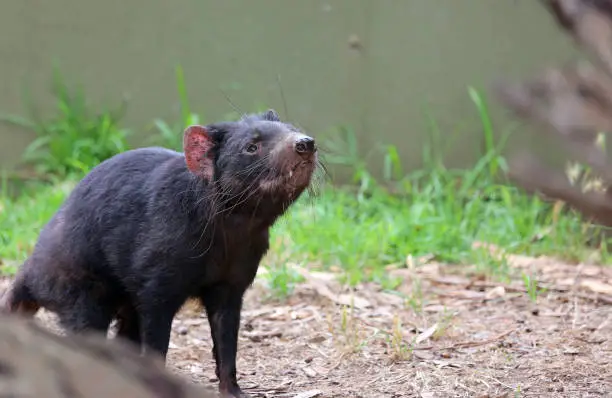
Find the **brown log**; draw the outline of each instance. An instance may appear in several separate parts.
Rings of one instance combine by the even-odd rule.
[[[116,339],[110,340],[100,335],[60,336],[37,325],[34,320],[4,314],[0,314],[0,398],[70,398],[74,397],[95,398],[121,397],[140,398],[211,398],[219,396],[215,389],[198,386],[166,370],[161,360],[141,356],[138,350],[130,344]]]
[[[560,27],[567,33],[571,35],[578,45],[586,50],[599,61],[608,72],[612,71],[612,48],[609,46],[612,41],[612,0],[540,0],[542,4],[546,7]]]
[[[498,84],[495,89],[498,99],[519,117],[541,125],[550,138],[561,142],[568,150],[573,159],[589,166],[602,181],[604,189],[599,192],[586,192],[579,187],[572,185],[564,174],[540,163],[533,155],[524,153],[510,160],[510,177],[520,185],[532,191],[538,191],[552,198],[564,201],[584,215],[603,225],[612,227],[612,163],[602,149],[596,145],[597,134],[612,132],[612,0],[540,0],[564,33],[569,34],[580,48],[584,49],[593,62],[585,60],[560,67],[551,67],[536,77],[523,82]]]

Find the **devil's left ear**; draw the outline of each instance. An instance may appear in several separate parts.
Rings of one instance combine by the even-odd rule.
[[[269,109],[267,110],[261,114],[261,118],[264,120],[273,121],[280,121],[280,118],[277,112],[273,109]]]
[[[212,180],[214,173],[214,160],[213,151],[214,143],[210,134],[206,127],[198,125],[193,125],[186,128],[184,132],[183,143],[186,165],[190,172],[199,177]]]

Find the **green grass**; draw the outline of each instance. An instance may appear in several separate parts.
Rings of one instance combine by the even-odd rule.
[[[486,253],[470,248],[474,241],[490,242],[515,253],[538,254],[552,254],[571,259],[580,258],[586,250],[581,220],[572,214],[561,215],[553,226],[551,206],[536,198],[528,197],[512,186],[482,184],[482,191],[459,195],[452,172],[433,174],[406,196],[388,194],[381,188],[374,188],[362,197],[353,190],[327,187],[315,198],[304,197],[272,229],[272,256],[268,264],[271,284],[280,295],[289,294],[297,276],[284,266],[286,261],[303,262],[325,269],[335,266],[346,271],[347,280],[353,284],[366,279],[379,282],[388,288],[393,288],[395,281],[386,278],[385,265],[404,262],[407,255],[415,256],[434,255],[439,261],[483,265],[483,271],[494,274],[501,264]],[[16,264],[24,260],[32,248],[40,229],[60,205],[76,181],[72,179],[56,185],[42,185],[37,189],[27,191],[16,198],[0,196],[0,258],[6,266],[2,271],[13,272]]]
[[[59,207],[73,187],[76,180],[67,180],[60,183],[51,185],[41,185],[36,189],[28,189],[16,198],[9,197],[4,188],[0,197],[0,273],[12,274],[32,250],[41,229]]]
[[[585,250],[580,219],[571,215],[560,217],[553,228],[551,207],[540,200],[523,195],[515,188],[501,185],[483,186],[481,192],[458,195],[453,179],[448,175],[432,175],[430,179],[410,195],[400,197],[378,192],[367,199],[358,199],[356,195],[345,190],[326,190],[314,201],[304,200],[275,226],[273,236],[283,237],[283,241],[277,241],[273,247],[275,251],[288,250],[293,253],[293,259],[326,267],[334,265],[346,270],[349,281],[355,283],[365,278],[387,283],[385,265],[403,263],[407,255],[419,256],[434,255],[440,262],[485,264],[485,269],[494,273],[501,265],[485,252],[471,249],[475,241],[492,243],[514,253],[537,254],[553,254],[572,259],[579,258]],[[484,199],[485,194],[493,199]]]
[[[46,120],[41,119],[34,107],[30,106],[30,117],[25,117],[18,115],[0,115],[0,122],[8,123],[35,133],[36,139],[26,148],[23,158],[25,165],[32,166],[37,174],[65,177],[73,173],[85,173],[97,164],[115,154],[126,150],[130,147],[127,141],[130,132],[119,125],[125,110],[125,105],[115,110],[104,110],[92,113],[82,92],[68,89],[58,72],[54,73],[52,92],[56,99],[56,113]]]
[[[470,170],[452,170],[445,168],[441,159],[432,149],[437,147],[435,125],[432,119],[432,141],[425,154],[426,163],[422,169],[405,174],[397,148],[387,145],[380,145],[384,171],[382,179],[377,180],[369,172],[354,136],[349,129],[335,130],[323,144],[328,149],[324,161],[351,168],[354,185],[342,187],[321,186],[319,196],[303,196],[273,228],[271,254],[265,259],[269,272],[266,277],[275,295],[287,296],[299,278],[285,263],[292,261],[323,269],[341,269],[347,282],[353,284],[366,280],[377,281],[390,290],[399,282],[389,278],[386,267],[391,264],[405,264],[406,257],[432,256],[443,262],[477,265],[482,272],[494,276],[504,276],[507,272],[505,261],[491,257],[488,251],[472,249],[473,242],[486,242],[502,247],[511,253],[556,255],[571,260],[581,259],[591,250],[586,247],[583,221],[572,212],[555,213],[551,204],[525,194],[505,180],[505,161],[499,154],[504,141],[495,142],[485,99],[477,90],[470,88],[469,95],[481,119],[488,153]],[[104,155],[89,155],[81,161],[84,167],[68,167],[77,156],[67,149],[69,140],[86,140],[85,148],[98,141],[78,136],[79,126],[88,126],[105,145],[113,145],[106,155],[120,151],[125,144],[109,144],[102,128],[107,118],[84,112],[73,112],[70,107],[59,106],[64,110],[49,123],[39,122],[40,131],[61,142],[61,150],[45,149],[35,163],[40,169],[61,177],[59,184],[41,184],[27,189],[15,197],[9,194],[4,183],[0,197],[0,257],[2,272],[12,273],[31,251],[41,228],[60,205],[76,181]],[[180,147],[179,134],[184,125],[199,122],[200,118],[186,104],[182,73],[179,68],[177,75],[182,106],[182,121],[172,126],[160,120],[154,121],[160,133],[159,140],[171,147]],[[112,132],[124,131],[113,123]],[[602,258],[607,259],[606,249],[600,249]]]
[[[150,140],[150,144],[157,145],[176,150],[182,150],[183,142],[183,132],[185,127],[194,124],[203,124],[203,120],[198,114],[191,111],[189,105],[183,71],[180,66],[176,68],[176,82],[181,108],[181,122],[171,125],[165,121],[158,118],[152,122],[158,134],[153,135]]]

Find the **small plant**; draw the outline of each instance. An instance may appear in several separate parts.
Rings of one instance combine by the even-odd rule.
[[[492,277],[504,278],[508,276],[509,272],[509,267],[507,259],[508,254],[504,251],[500,253],[491,253],[489,249],[485,247],[478,247],[473,250],[471,256],[475,265],[477,270],[487,276]]]
[[[531,276],[524,273],[523,272],[522,278],[529,297],[531,301],[535,303],[537,300],[537,298],[539,291],[537,279]]]
[[[55,72],[53,82],[53,90],[56,100],[56,114],[48,120],[40,120],[33,110],[31,118],[12,115],[3,115],[0,120],[26,129],[35,133],[37,138],[28,146],[23,155],[24,163],[33,166],[36,172],[43,175],[49,174],[61,177],[65,177],[72,173],[82,174],[106,159],[129,148],[127,141],[129,131],[119,126],[120,119],[123,115],[124,105],[117,110],[110,110],[94,113],[89,109],[83,94],[77,91],[70,91],[63,82],[59,73]]]
[[[179,97],[181,112],[181,122],[171,126],[162,119],[155,119],[153,123],[159,134],[155,136],[151,139],[151,144],[158,145],[181,152],[183,144],[183,131],[188,125],[201,124],[202,120],[198,114],[191,111],[189,104],[183,71],[180,65],[175,68],[177,89]]]
[[[518,397],[517,398],[521,396],[522,392],[522,390],[520,384],[518,384],[514,392],[514,397]]]
[[[423,309],[423,300],[422,283],[420,278],[415,276],[412,280],[412,288],[410,291],[410,296],[406,300],[406,305],[410,307],[416,314],[420,314]]]
[[[288,297],[292,294],[295,287],[298,283],[303,282],[304,278],[291,268],[287,267],[286,263],[283,262],[281,266],[271,266],[266,274],[266,278],[268,282],[268,286],[274,297],[284,299]]]
[[[347,127],[342,126],[335,130],[326,138],[322,139],[323,145],[327,150],[324,156],[326,163],[347,167],[352,171],[352,182],[358,184],[358,197],[362,201],[366,192],[369,191],[376,182],[368,170],[366,159],[367,155],[360,153],[358,146],[356,137],[353,130]]]
[[[402,179],[405,175],[403,171],[401,159],[398,151],[396,147],[392,145],[382,146],[383,158],[384,162],[383,177],[385,181],[398,181]]]
[[[336,329],[337,318],[335,319],[332,313],[328,313],[327,318],[328,328],[340,350],[345,354],[349,354],[356,353],[363,349],[363,347],[367,345],[368,341],[365,337],[363,331],[359,328],[357,323],[358,319],[354,315],[354,307],[351,302],[351,305],[343,305],[340,310],[340,322],[339,329]]]
[[[432,337],[433,340],[438,340],[444,336],[452,326],[453,321],[456,314],[455,312],[449,311],[445,309],[440,319],[437,323],[438,325],[433,334]]]
[[[413,345],[408,344],[404,341],[402,323],[400,318],[396,315],[394,315],[393,322],[393,326],[392,331],[389,337],[389,342],[391,351],[392,361],[404,361],[410,359],[412,355],[413,351]]]
[[[500,150],[503,146],[504,142],[496,147],[495,144],[493,128],[486,100],[482,92],[471,86],[467,88],[470,98],[476,107],[482,124],[485,143],[485,159],[488,155],[489,157],[487,164],[489,172],[489,176],[495,178],[500,167],[504,166],[504,159],[499,154]]]
[[[392,291],[402,284],[403,279],[397,276],[393,276],[386,273],[384,269],[375,273],[372,279],[376,282],[380,284],[383,289],[387,290]]]
[[[0,197],[0,260],[1,266],[0,273],[12,274],[16,269],[17,265],[24,261],[31,252],[41,229],[59,207],[74,187],[75,180],[67,179],[59,184],[41,184],[35,189],[28,190],[13,198],[3,193]]]
[[[205,124],[204,119],[197,113],[192,111],[189,102],[183,69],[179,64],[175,69],[177,91],[179,99],[181,114],[181,121],[173,124],[171,124],[159,118],[154,119],[153,126],[159,134],[154,135],[149,141],[150,144],[157,145],[182,152],[183,140],[183,133],[185,128],[191,125]],[[241,117],[241,113],[236,108],[223,116],[222,120],[237,120]],[[251,110],[251,112],[261,112],[267,109],[267,106],[260,104]],[[231,100],[227,99],[231,106],[234,107]]]

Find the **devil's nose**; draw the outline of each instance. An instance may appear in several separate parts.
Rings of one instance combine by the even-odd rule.
[[[294,144],[295,151],[300,154],[304,154],[305,155],[314,153],[316,150],[315,140],[313,138],[309,137],[302,137],[298,139],[297,139]]]

